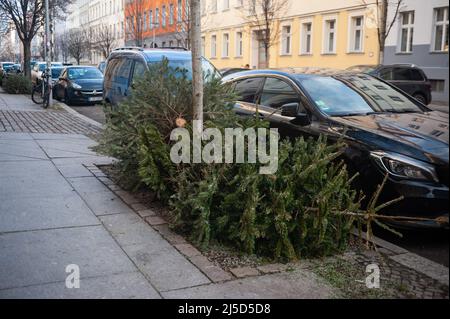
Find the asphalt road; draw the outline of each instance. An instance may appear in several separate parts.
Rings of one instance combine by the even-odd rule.
[[[103,124],[105,123],[105,115],[103,111],[103,107],[101,104],[99,104],[94,105],[73,106],[70,107],[79,113],[100,123]]]
[[[400,238],[393,234],[389,233],[382,229],[375,229],[375,235],[426,258],[430,259],[442,265],[449,266],[449,231],[423,231],[403,230],[399,231],[403,234],[403,238]],[[92,106],[72,106],[72,109],[94,120],[103,124],[105,123],[105,116],[103,110],[102,105],[94,105]],[[441,106],[440,109],[448,113],[448,105],[446,108]]]

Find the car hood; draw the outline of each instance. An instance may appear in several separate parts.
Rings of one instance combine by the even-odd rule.
[[[102,90],[103,86],[103,79],[78,79],[76,80],[72,80],[72,82],[77,84],[81,86],[83,90]]]
[[[421,113],[385,113],[363,116],[335,117],[331,118],[332,123],[336,124],[335,129],[347,127],[346,135],[349,137],[365,144],[369,149],[395,152],[424,161],[439,164],[448,164],[449,160],[449,121],[448,114],[436,111]]]

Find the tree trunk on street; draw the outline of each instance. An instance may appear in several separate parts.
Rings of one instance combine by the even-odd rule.
[[[203,77],[201,53],[201,11],[200,0],[190,0],[190,13],[191,17],[190,22],[191,41],[192,59],[193,81],[193,107],[194,119],[197,125],[194,128],[200,135],[203,130]]]
[[[23,57],[23,63],[24,63],[23,67],[24,75],[29,78],[31,77],[31,70],[30,66],[31,56],[31,40],[27,39],[25,39],[22,41],[23,47],[23,52],[24,56]]]

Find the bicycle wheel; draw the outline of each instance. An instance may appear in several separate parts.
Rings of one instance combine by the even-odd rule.
[[[32,93],[31,97],[34,103],[39,104],[43,104],[44,100],[42,93],[42,85],[38,85],[34,87],[33,86]]]
[[[43,103],[42,104],[44,109],[48,108],[49,104],[50,92],[50,90],[49,90],[47,85],[45,85],[43,100]]]

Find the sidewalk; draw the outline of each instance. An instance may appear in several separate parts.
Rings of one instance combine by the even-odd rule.
[[[111,163],[111,158],[99,156],[88,148],[96,144],[89,136],[93,136],[101,130],[67,111],[44,110],[34,104],[25,96],[9,96],[0,92],[0,298],[332,298],[337,293],[308,270],[299,267],[290,272],[237,279],[225,282],[214,282],[151,227],[126,204],[94,176],[86,167]],[[80,288],[66,289],[66,265],[76,264],[80,271]]]

